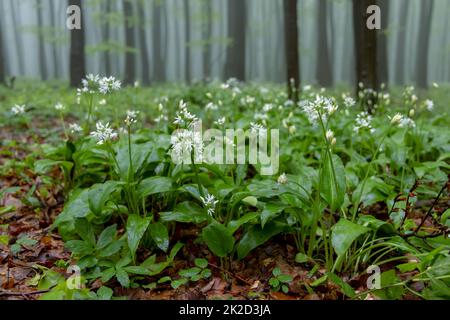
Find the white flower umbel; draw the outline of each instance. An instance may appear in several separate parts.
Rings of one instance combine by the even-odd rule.
[[[175,119],[173,123],[180,126],[189,126],[198,119],[197,118],[197,117],[188,111],[187,106],[187,105],[182,99],[179,103],[179,109],[176,113]]]
[[[11,112],[15,114],[15,115],[24,114],[26,111],[26,106],[24,105],[16,105],[18,104],[14,105],[11,109]]]
[[[393,118],[389,117],[391,121],[390,121],[392,125],[399,125],[397,124],[401,123],[402,119],[404,118],[402,114],[398,113],[396,114],[392,117]]]
[[[221,126],[225,124],[226,118],[224,117],[220,117],[222,118],[217,119],[217,121],[214,121],[214,125],[215,124],[219,126]]]
[[[267,131],[267,130],[263,125],[256,123],[251,122],[250,125],[250,131],[253,133],[263,133]]]
[[[278,178],[277,180],[278,184],[286,184],[288,181],[287,175],[284,173],[282,173]]]
[[[425,99],[425,103],[424,101],[426,109],[431,112],[432,110],[433,112],[434,106],[434,102],[431,100],[427,99],[426,101]]]
[[[126,119],[124,121],[126,125],[126,126],[130,127],[138,121],[136,119],[140,111],[128,110],[127,111]]]
[[[109,125],[109,123],[104,124],[100,121],[96,123],[96,131],[91,132],[90,135],[97,139],[97,144],[101,145],[108,141],[109,141],[113,140],[117,138],[117,134]]]
[[[400,128],[415,128],[415,123],[411,118],[407,117],[403,117],[399,123],[400,124],[398,124]]]
[[[121,82],[113,77],[112,76],[110,77],[105,77],[101,78],[98,82],[99,89],[98,90],[100,93],[105,94],[115,91],[118,91],[121,87]]]
[[[347,109],[348,108],[355,106],[356,103],[354,99],[350,97],[349,98],[348,96],[344,98],[344,105]]]
[[[80,126],[76,123],[71,123],[73,124],[69,124],[69,128],[70,132],[74,134],[77,133],[81,132],[82,130],[81,126]]]
[[[56,105],[55,103],[55,107],[54,105],[55,110],[59,111],[63,111],[65,108],[65,106],[58,102]]]
[[[212,195],[210,194],[208,194],[204,197],[200,196],[200,198],[204,206],[208,213],[211,217],[214,215],[216,206],[219,201]]]
[[[365,129],[369,130],[372,134],[376,130],[372,128],[372,116],[367,113],[369,112],[362,112],[357,115],[357,116],[355,120],[355,125],[353,129],[353,130],[356,134]]]
[[[206,111],[211,110],[213,111],[218,110],[218,106],[215,104],[211,102],[209,102],[205,107],[205,109]]]
[[[338,107],[334,100],[320,95],[316,95],[315,101],[301,101],[300,106],[303,110],[312,124],[316,124],[319,119],[319,114],[322,118],[322,122],[326,122],[327,118],[333,114],[338,110]]]
[[[171,140],[173,155],[180,159],[184,158],[187,154],[189,157],[191,153],[194,149],[200,156],[203,151],[203,142],[202,137],[200,133],[194,130],[180,130],[175,132],[176,133],[171,136]]]

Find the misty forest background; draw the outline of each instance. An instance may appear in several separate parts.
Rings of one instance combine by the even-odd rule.
[[[91,73],[117,76],[129,84],[137,80],[146,85],[164,82],[193,82],[208,79],[226,79],[233,77],[246,81],[269,82],[285,82],[288,74],[298,72],[302,84],[315,84],[326,87],[343,84],[352,85],[358,82],[358,55],[377,68],[376,82],[397,85],[412,84],[423,88],[434,82],[450,82],[450,0],[444,0],[240,0],[0,0],[0,82],[12,76],[36,79],[69,81],[71,73]],[[378,4],[382,10],[382,30],[376,31],[376,39],[365,37],[354,15],[357,5]],[[66,28],[67,8],[70,3],[82,6],[83,30],[72,32]],[[376,42],[376,46],[370,43],[366,50],[354,51],[358,38]],[[370,58],[370,50],[376,47],[376,55]],[[75,66],[70,63],[71,50]],[[297,55],[299,63],[295,65]]]

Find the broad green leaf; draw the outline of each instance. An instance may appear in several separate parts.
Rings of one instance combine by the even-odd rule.
[[[334,249],[338,256],[344,255],[355,240],[362,235],[370,231],[370,229],[352,222],[343,218],[339,220],[339,222],[332,227],[332,233],[331,237],[332,245]]]
[[[137,214],[133,214],[128,216],[127,225],[126,227],[128,244],[132,257],[134,258],[137,249],[140,241],[148,227],[150,223],[151,217],[143,218]]]
[[[227,227],[233,235],[237,230],[238,230],[240,226],[244,225],[249,222],[256,219],[256,218],[260,216],[260,213],[258,212],[249,212],[251,213],[247,213],[241,217],[237,220],[233,220],[228,223]]]
[[[253,225],[249,227],[238,244],[237,249],[238,259],[242,259],[246,257],[249,252],[267,241],[274,236],[284,231],[286,227],[286,225],[277,221],[271,221],[266,224],[264,228],[259,225]]]
[[[165,252],[168,250],[169,244],[169,235],[168,230],[166,225],[160,222],[150,224],[148,228],[151,236],[153,240],[160,249]]]
[[[347,296],[351,298],[353,298],[356,294],[353,288],[347,283],[334,273],[328,273],[328,279],[332,281],[332,282],[340,287],[343,293]]]
[[[185,278],[179,278],[181,279],[173,280],[171,283],[172,288],[175,289],[176,289],[181,286],[187,283],[189,280]]]
[[[399,283],[400,279],[397,277],[394,269],[386,271],[381,274],[381,290],[375,290],[373,293],[377,296],[385,300],[397,300],[403,296],[405,290],[402,285],[394,285]]]
[[[279,203],[271,202],[265,204],[264,208],[261,213],[261,225],[263,229],[265,225],[269,219],[273,219],[287,207],[286,205]]]
[[[340,158],[336,155],[329,156],[327,151],[325,155],[323,160],[321,173],[320,176],[320,190],[323,197],[329,205],[332,211],[338,210],[343,203],[346,190],[345,170],[342,162]]]
[[[117,231],[117,225],[115,224],[104,229],[99,236],[96,246],[98,250],[104,248],[108,245],[113,241]]]
[[[208,265],[208,261],[205,259],[196,258],[194,261],[195,265],[198,267],[203,269],[207,267]]]
[[[105,286],[101,286],[97,291],[97,293],[96,293],[99,300],[109,300],[112,298],[113,294],[113,290]]]
[[[302,253],[297,253],[295,257],[295,262],[298,263],[305,263],[309,261],[309,257],[306,254]]]
[[[198,267],[192,267],[194,268],[184,269],[179,271],[178,274],[183,277],[189,278],[199,274],[201,271],[202,270]]]
[[[170,221],[174,221],[186,223],[193,223],[198,224],[203,222],[209,220],[209,216],[207,214],[204,209],[197,204],[189,201],[186,201],[179,204],[170,212],[160,212],[160,220],[168,222]]]
[[[213,223],[205,227],[202,232],[203,238],[209,248],[216,256],[221,257],[225,257],[232,252],[234,245],[234,238],[231,232],[224,226],[214,221]]]
[[[95,241],[96,243],[94,231],[92,227],[92,224],[85,219],[83,218],[81,219],[76,219],[75,224],[75,229],[77,233],[81,238],[82,239],[90,244],[90,245],[95,246]]]
[[[79,257],[85,256],[93,253],[94,252],[94,248],[92,245],[85,241],[81,240],[71,240],[66,242],[65,247],[76,256]]]
[[[138,186],[137,192],[140,198],[144,198],[150,195],[172,191],[173,187],[172,179],[168,177],[163,177],[155,176],[142,180]]]
[[[44,174],[48,172],[52,167],[56,166],[60,166],[65,169],[65,170],[70,171],[73,166],[73,163],[68,161],[56,161],[48,159],[45,159],[41,160],[37,160],[34,164],[34,171],[38,174]]]
[[[118,269],[116,269],[116,277],[121,286],[127,288],[129,287],[130,281],[128,274],[124,269],[120,268]]]
[[[89,194],[88,198],[89,206],[90,210],[96,215],[101,215],[103,208],[105,204],[110,198],[112,193],[118,190],[122,183],[117,181],[108,181],[102,184],[96,184],[89,189]]]
[[[122,241],[118,240],[116,240],[111,243],[104,248],[98,251],[98,256],[102,258],[110,257],[111,256],[119,252],[122,246]]]

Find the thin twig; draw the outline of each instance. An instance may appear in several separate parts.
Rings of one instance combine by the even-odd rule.
[[[0,296],[22,296],[46,293],[50,291],[51,290],[43,290],[27,292],[14,292],[3,290],[1,291],[0,292]]]

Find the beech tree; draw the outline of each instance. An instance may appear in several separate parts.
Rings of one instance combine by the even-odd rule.
[[[423,88],[427,88],[428,84],[428,68],[429,46],[429,42],[433,8],[434,4],[434,0],[421,1],[420,24],[417,53],[416,70],[416,80],[418,87]]]
[[[226,61],[225,65],[224,74],[227,79],[232,77],[245,82],[246,68],[246,36],[247,16],[246,9],[247,1],[239,0],[228,0],[228,35],[231,39],[231,43],[227,49]]]
[[[70,52],[70,84],[72,87],[76,87],[80,86],[82,80],[86,73],[85,54],[85,38],[83,22],[83,16],[82,13],[80,17],[81,21],[81,29],[74,29],[70,30],[71,37]],[[77,6],[82,10],[82,0],[69,0],[69,6],[73,5]]]
[[[318,58],[318,62],[316,66],[316,78],[320,86],[325,87],[330,87],[332,84],[332,67],[330,57],[330,52],[328,42],[328,11],[327,0],[318,0],[317,21],[318,33],[317,50]]]
[[[124,84],[129,85],[133,84],[136,79],[136,75],[135,70],[136,70],[135,59],[135,54],[133,50],[136,45],[134,30],[133,13],[133,6],[130,0],[124,0],[123,3],[124,16],[125,38],[126,45],[125,62],[125,71]]]
[[[287,78],[288,94],[290,100],[298,101],[298,92],[300,84],[300,75],[299,56],[298,25],[297,0],[283,0],[284,8],[284,20],[285,46]]]

